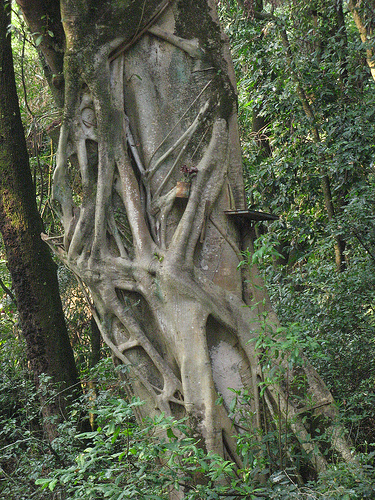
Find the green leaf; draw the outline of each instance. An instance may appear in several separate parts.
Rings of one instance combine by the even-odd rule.
[[[35,481],[35,484],[41,486],[43,490],[44,489],[47,488],[50,482],[50,479],[48,478],[40,478]]]
[[[41,43],[43,39],[43,35],[41,33],[35,40],[35,45],[38,47]]]
[[[49,490],[52,491],[53,491],[58,482],[58,478],[57,480],[56,478],[52,480],[48,485]]]
[[[171,428],[168,428],[167,431],[167,435],[169,439],[177,439],[177,437],[173,432]]]

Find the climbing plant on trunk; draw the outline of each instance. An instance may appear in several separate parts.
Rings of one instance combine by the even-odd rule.
[[[43,236],[59,257],[78,277],[86,291],[103,338],[117,359],[128,367],[127,386],[129,391],[147,402],[138,409],[140,417],[162,413],[176,417],[189,416],[203,447],[240,463],[233,437],[235,432],[229,409],[233,394],[228,388],[249,389],[252,394],[253,427],[264,427],[263,413],[278,418],[283,412],[291,417],[291,426],[318,471],[324,469],[326,461],[321,451],[315,454],[302,418],[305,414],[326,417],[335,448],[347,458],[351,456],[344,440],[332,427],[335,414],[330,393],[307,362],[297,369],[305,381],[302,392],[294,395],[288,382],[269,384],[260,396],[259,386],[263,378],[254,343],[248,341],[258,336],[265,314],[277,325],[255,270],[240,266],[241,252],[252,245],[250,223],[237,212],[245,209],[242,168],[236,117],[236,89],[227,40],[221,32],[213,0],[184,1],[150,0],[141,3],[108,1],[98,6],[95,2],[62,0],[60,4],[65,37],[64,54],[65,103],[54,177],[53,197],[64,228],[64,234]],[[215,405],[219,392],[223,396],[223,406]],[[180,180],[188,184],[181,189]]]

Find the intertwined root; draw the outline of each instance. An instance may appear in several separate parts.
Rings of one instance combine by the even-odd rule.
[[[162,412],[179,418],[186,414],[191,416],[207,449],[239,461],[233,436],[236,423],[228,417],[232,387],[240,392],[247,388],[252,396],[253,426],[264,427],[263,410],[274,419],[289,418],[288,424],[312,459],[315,469],[322,470],[327,465],[323,455],[312,447],[303,421],[300,403],[292,397],[287,383],[269,385],[260,397],[259,384],[262,380],[258,357],[249,341],[259,330],[259,308],[248,307],[242,299],[242,277],[239,269],[241,238],[238,228],[223,214],[234,204],[230,182],[234,177],[241,178],[240,163],[234,154],[233,140],[238,140],[234,119],[223,102],[225,95],[218,95],[222,74],[207,57],[199,40],[178,38],[170,29],[173,12],[167,9],[157,18],[158,25],[145,24],[142,33],[118,50],[108,41],[99,47],[70,47],[67,58],[65,118],[61,129],[53,194],[64,228],[64,238],[45,238],[64,263],[73,270],[83,287],[104,340],[116,358],[129,367],[128,390],[148,401],[140,411],[150,415]],[[308,411],[326,415],[329,427],[333,419],[331,395],[307,363],[302,369],[306,383],[303,397],[311,399]],[[182,169],[194,169],[189,196],[185,201],[176,200],[176,184]],[[346,459],[351,455],[345,441],[333,430],[333,445]],[[176,88],[167,88],[166,74],[171,74]],[[222,391],[224,406],[215,406],[218,391]],[[72,177],[75,173],[80,180],[72,191]]]

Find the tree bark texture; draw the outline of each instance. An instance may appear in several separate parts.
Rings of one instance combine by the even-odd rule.
[[[262,408],[276,418],[280,412],[291,416],[291,427],[309,453],[313,449],[301,419],[304,412],[327,416],[330,426],[335,415],[330,393],[308,363],[301,369],[306,381],[302,395],[293,394],[288,384],[269,385],[261,398],[258,387],[263,377],[251,339],[258,335],[267,297],[257,286],[260,282],[255,270],[247,272],[238,268],[242,251],[251,244],[250,231],[225,212],[245,208],[241,158],[236,113],[236,89],[227,40],[221,32],[213,0],[150,0],[138,3],[108,1],[99,7],[92,2],[61,0],[61,9],[66,41],[64,66],[65,86],[65,104],[55,173],[53,194],[64,226],[64,235],[44,237],[66,265],[72,269],[89,291],[95,305],[93,311],[103,338],[117,358],[129,367],[127,380],[129,392],[145,400],[138,417],[162,413],[177,417],[189,416],[203,447],[239,462],[233,437],[235,424],[228,415],[233,394],[230,389],[249,389],[253,396],[253,427],[263,427]],[[181,177],[188,177],[190,194],[181,198],[178,186]],[[325,458],[319,451],[311,456],[317,469],[325,468]],[[349,452],[342,438],[336,433],[334,446],[345,454]],[[219,392],[223,396],[224,406],[214,404]]]
[[[79,381],[66,327],[59,294],[56,270],[47,245],[41,241],[42,222],[36,207],[35,191],[33,186],[15,84],[10,36],[6,33],[10,22],[9,5],[1,0],[0,5],[0,192],[0,229],[6,249],[7,259],[17,303],[21,328],[27,344],[27,357],[35,378],[36,384],[39,388],[41,374],[49,375],[65,391],[55,399],[48,400],[48,393],[42,401],[43,415],[45,419],[44,425],[50,441],[56,437],[56,424],[65,410],[68,396],[79,393]]]

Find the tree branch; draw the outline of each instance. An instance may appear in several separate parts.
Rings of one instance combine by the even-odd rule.
[[[16,301],[15,297],[10,289],[5,285],[4,281],[0,278],[0,286],[3,290],[9,297],[13,302],[17,302]]]
[[[217,119],[213,126],[211,140],[201,160],[197,166],[198,170],[185,211],[176,229],[169,247],[169,253],[172,255],[176,265],[192,266],[192,259],[193,249],[198,241],[204,218],[205,201],[207,200],[213,203],[221,189],[224,177],[227,173],[227,161],[228,139],[227,122],[223,119]],[[215,181],[211,178],[214,172]]]

